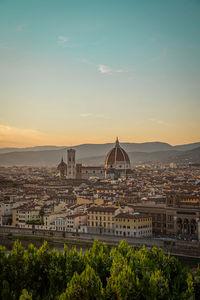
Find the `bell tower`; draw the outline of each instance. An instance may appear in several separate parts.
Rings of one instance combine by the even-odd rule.
[[[75,159],[75,150],[73,149],[68,149],[67,152],[67,178],[70,179],[75,179],[76,175]]]

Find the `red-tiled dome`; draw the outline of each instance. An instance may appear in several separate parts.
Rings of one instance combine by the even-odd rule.
[[[115,145],[115,147],[107,154],[105,162],[105,168],[111,167],[113,166],[117,163],[121,163],[130,165],[130,160],[127,153],[120,147],[118,139],[117,138]]]

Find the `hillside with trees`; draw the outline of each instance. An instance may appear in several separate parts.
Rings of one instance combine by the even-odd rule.
[[[62,254],[55,250],[50,251],[46,242],[38,249],[31,244],[25,250],[20,243],[16,241],[11,252],[7,255],[5,247],[0,247],[0,299],[5,300],[24,300],[57,299],[61,300],[86,299],[153,299],[200,299],[200,269],[194,274],[188,268],[183,268],[177,259],[169,255],[164,255],[161,249],[155,248],[148,250],[144,247],[139,249],[129,247],[126,241],[122,241],[117,248],[109,248],[107,244],[99,242],[95,240],[92,247],[84,253],[78,251],[74,248],[69,251],[66,245]]]

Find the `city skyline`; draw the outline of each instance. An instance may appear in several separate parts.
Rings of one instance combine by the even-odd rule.
[[[55,2],[45,0],[37,2],[32,0],[28,1],[0,0],[0,147],[25,147],[41,145],[65,145],[70,146],[86,143],[102,143],[113,142],[118,134],[121,142],[150,142],[155,141],[166,142],[172,145],[200,142],[199,98],[200,90],[200,4],[197,0],[141,1],[80,1],[75,2],[60,0]]]

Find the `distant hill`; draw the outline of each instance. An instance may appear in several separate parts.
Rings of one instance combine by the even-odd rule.
[[[11,166],[13,165],[20,166],[24,165],[29,166],[57,166],[63,156],[64,161],[67,161],[67,147],[65,148],[56,147],[57,150],[49,150],[19,151],[4,153],[0,154],[0,166]],[[174,147],[170,146],[170,150],[148,151],[127,151],[135,146],[131,144],[123,144],[122,142],[121,146],[128,152],[132,164],[140,163],[157,162],[162,162],[166,163],[173,162],[183,162],[200,163],[200,147],[190,150],[185,151],[181,149],[182,150],[174,150]],[[102,144],[98,145],[94,144],[86,144],[73,147],[76,151],[76,158],[77,162],[89,165],[103,165],[105,160],[106,155],[113,146],[113,144]],[[141,147],[144,147],[144,144],[148,144],[146,149],[153,149],[153,147],[161,147],[162,149],[169,144],[159,145],[163,143],[156,143],[153,145],[149,145],[149,143],[143,143]],[[200,144],[199,142],[194,145]]]
[[[199,147],[200,147],[200,142],[195,143],[181,145],[178,145],[173,147],[174,150],[183,151],[185,151],[195,149]]]
[[[64,146],[35,146],[35,147],[19,148],[0,148],[0,154],[14,152],[20,152],[35,151],[52,150],[57,150],[62,149],[67,147]]]
[[[78,153],[80,151],[81,155],[79,156],[84,157],[104,155],[106,153],[113,147],[114,143],[106,143],[104,144],[84,144],[72,146],[58,146],[50,145],[40,146],[21,148],[0,148],[0,154],[14,152],[23,152],[36,151],[55,150],[59,150],[63,149],[72,148],[76,149]],[[164,151],[171,150],[184,151],[191,150],[195,148],[200,147],[200,142],[196,143],[181,145],[173,146],[167,143],[159,142],[146,142],[144,143],[120,143],[121,146],[128,152],[149,152]]]
[[[196,163],[200,163],[200,147],[197,148],[192,150],[186,151],[179,151],[173,150],[167,151],[145,152],[129,152],[128,154],[132,164],[145,163],[156,162],[171,163],[169,162],[182,163],[187,162]],[[104,156],[90,157],[80,159],[77,161],[88,165],[103,165],[105,160],[105,154]]]

